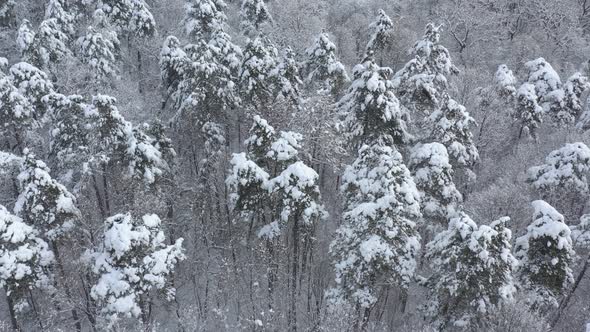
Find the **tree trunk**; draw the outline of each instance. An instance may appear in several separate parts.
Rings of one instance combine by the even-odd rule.
[[[6,296],[8,308],[9,310],[11,322],[12,327],[14,331],[21,331],[18,325],[14,308],[14,304],[12,300],[8,294],[8,290],[5,286],[5,291],[7,294]]]
[[[66,275],[61,257],[59,253],[58,247],[54,240],[52,241],[52,245],[56,261],[57,266],[62,278],[66,278]],[[75,328],[78,332],[82,330],[81,324],[79,319],[77,311],[74,305],[71,310],[72,317],[74,321]],[[73,300],[69,285],[64,283],[64,289],[66,296],[69,301]]]
[[[299,222],[297,217],[294,218],[292,239],[293,243],[292,244],[293,248],[292,255],[292,266],[290,288],[290,306],[288,318],[288,325],[289,331],[296,332],[297,330],[297,315],[296,311],[297,289],[297,282],[298,280],[297,275],[298,271],[299,239]]]

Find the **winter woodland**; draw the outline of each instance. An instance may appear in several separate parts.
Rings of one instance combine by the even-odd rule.
[[[61,0],[0,0],[0,330],[13,331],[568,331],[590,330],[590,97],[590,1],[583,0]]]

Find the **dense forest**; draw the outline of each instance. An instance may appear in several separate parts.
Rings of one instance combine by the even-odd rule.
[[[0,0],[0,331],[578,331],[590,330],[590,193],[590,133],[590,0]]]

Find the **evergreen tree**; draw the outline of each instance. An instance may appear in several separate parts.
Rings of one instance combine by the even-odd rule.
[[[295,59],[295,55],[291,48],[288,47],[284,52],[284,54],[282,58],[275,68],[270,73],[271,78],[276,82],[275,84],[281,95],[295,105],[299,105],[300,94],[301,86],[303,83],[300,77],[298,65]]]
[[[259,112],[263,109],[270,106],[276,96],[274,95],[275,89],[272,82],[269,79],[273,70],[278,65],[278,51],[270,42],[267,38],[255,38],[254,40],[250,40],[245,47],[240,71],[239,80],[240,92],[242,97],[242,101]]]
[[[476,124],[474,119],[469,115],[464,106],[449,98],[445,102],[442,107],[431,113],[427,120],[427,124],[431,129],[430,139],[434,141],[441,142],[447,149],[454,165],[471,167],[479,158],[479,153],[473,141],[473,135],[470,129],[471,126]]]
[[[276,268],[272,266],[273,252],[281,235],[286,234],[292,250],[289,270],[289,308],[287,317],[289,330],[297,330],[297,302],[300,265],[307,261],[307,249],[300,250],[301,243],[308,247],[313,240],[314,224],[328,216],[322,204],[318,183],[319,176],[315,171],[300,161],[298,156],[301,145],[302,136],[298,133],[288,132],[275,133],[274,129],[262,118],[254,116],[254,124],[250,130],[250,136],[245,142],[248,148],[248,153],[233,154],[232,162],[232,170],[226,181],[231,192],[230,200],[233,210],[240,213],[242,217],[254,216],[263,223],[258,232],[258,237],[266,242],[269,256],[269,271],[268,276],[269,306],[271,310],[275,282],[278,277]],[[266,212],[270,212],[268,221]]]
[[[15,20],[15,6],[16,4],[14,0],[0,0],[0,26],[7,27],[8,27],[14,24]]]
[[[19,91],[13,84],[9,77],[0,78],[0,122],[3,126],[2,130],[6,139],[10,141],[10,137],[14,137],[16,143],[15,147],[19,148],[23,148],[24,138],[24,134],[36,125],[35,116],[35,110],[29,101]]]
[[[76,19],[75,14],[69,12],[65,9],[66,5],[66,0],[49,0],[49,4],[48,2],[45,13],[45,19],[54,19],[57,21],[57,25],[63,33],[64,33],[71,39],[75,36],[75,25]]]
[[[457,167],[471,167],[480,157],[474,142],[470,127],[475,124],[475,120],[469,115],[464,106],[452,99],[448,92],[449,83],[446,76],[460,72],[452,63],[449,52],[440,42],[441,27],[430,23],[426,27],[426,31],[422,39],[416,42],[413,48],[414,58],[395,74],[392,80],[394,90],[399,97],[402,106],[416,114],[425,114],[424,123],[416,122],[427,126],[427,131],[422,128],[415,129],[419,132],[429,133],[420,137],[421,140],[441,142],[447,149],[451,158],[451,163]]]
[[[264,166],[270,168],[270,162],[267,155],[271,145],[275,137],[276,133],[274,128],[268,124],[266,120],[257,115],[253,117],[253,124],[249,131],[250,135],[245,141],[249,157],[256,163]]]
[[[572,126],[581,115],[583,112],[583,103],[581,100],[581,95],[590,89],[590,83],[587,77],[578,72],[572,75],[566,82],[561,89],[554,92],[550,98],[552,105],[550,114],[554,122],[559,126]]]
[[[343,64],[337,59],[336,52],[336,46],[329,38],[328,33],[322,33],[316,37],[312,46],[306,50],[308,58],[305,63],[306,71],[306,83],[313,88],[318,88],[326,92],[320,92],[325,94],[330,93],[337,96],[344,87],[350,80]]]
[[[185,259],[184,251],[182,247],[183,239],[179,238],[171,245],[167,246],[160,219],[157,215],[145,215],[139,220],[132,218],[130,214],[119,214],[109,218],[105,221],[101,244],[98,250],[92,254],[93,264],[93,270],[99,277],[97,283],[92,287],[91,294],[93,298],[99,302],[102,312],[111,324],[122,316],[139,318],[151,305],[150,290],[164,290],[168,301],[175,298],[175,290],[170,284],[176,264]]]
[[[14,85],[18,89],[20,94],[26,98],[35,109],[34,117],[39,121],[48,109],[42,98],[54,92],[54,86],[46,73],[39,69],[25,62],[21,62],[14,65],[10,69],[10,77]]]
[[[131,0],[131,13],[130,20],[128,24],[128,29],[134,33],[137,36],[141,38],[154,36],[156,32],[156,25],[154,17],[150,11],[149,7],[144,0]]]
[[[120,115],[116,106],[116,99],[106,95],[98,95],[93,97],[90,113],[94,124],[95,138],[96,142],[91,150],[93,163],[102,163],[111,159],[126,161],[128,166],[127,174],[131,177],[143,180],[146,184],[151,185],[167,170],[168,166],[161,153],[153,146],[154,140],[144,133],[141,127],[134,127]]]
[[[116,75],[117,69],[115,62],[119,48],[119,44],[117,39],[114,40],[103,35],[104,34],[93,27],[89,26],[85,35],[78,39],[79,50],[78,54],[81,60],[88,65],[93,73],[93,77],[98,80]]]
[[[345,197],[345,207],[342,226],[338,230],[330,248],[334,261],[336,276],[336,287],[332,292],[333,301],[343,299],[354,304],[360,316],[360,326],[365,327],[377,299],[381,287],[398,287],[405,290],[413,278],[416,268],[416,258],[420,249],[420,240],[415,221],[420,218],[420,197],[409,171],[403,163],[402,157],[395,149],[377,143],[360,147],[359,155],[353,164],[347,167],[344,174],[342,190]]]
[[[410,156],[409,166],[412,171],[413,177],[417,187],[421,194],[422,204],[422,213],[425,218],[431,219],[437,223],[445,226],[449,217],[453,215],[462,199],[461,193],[457,190],[453,181],[453,170],[450,164],[446,148],[441,143],[428,143],[430,144],[417,145],[413,150]]]
[[[241,25],[240,23],[241,29],[245,34],[253,34],[260,31],[261,25],[268,23],[272,23],[273,21],[272,17],[266,5],[263,0],[243,0],[241,7],[240,13]]]
[[[50,133],[50,155],[54,156],[58,162],[59,168],[66,174],[72,172],[89,161],[90,153],[91,137],[87,128],[88,120],[85,113],[88,107],[82,96],[76,95],[67,96],[54,93],[43,98],[43,102],[48,106],[49,112],[49,116],[52,120],[53,128]]]
[[[5,291],[8,301],[8,305],[11,317],[12,326],[15,331],[20,330],[17,320],[17,313],[28,305],[28,297],[32,289],[49,287],[50,277],[49,268],[53,261],[53,255],[46,242],[39,237],[36,229],[8,211],[5,207],[0,205],[0,285]]]
[[[141,38],[146,37],[150,37],[154,35],[156,31],[156,24],[153,16],[144,0],[100,0],[97,5],[97,9],[102,11],[113,25],[119,29],[137,36]]]
[[[223,130],[223,123],[228,111],[238,105],[240,101],[237,92],[236,82],[242,54],[240,48],[231,42],[231,37],[224,31],[226,18],[224,13],[225,3],[216,1],[192,1],[187,6],[187,15],[185,19],[186,31],[197,39],[196,44],[188,44],[182,49],[179,40],[172,36],[168,37],[162,50],[161,55],[160,67],[163,80],[168,89],[168,94],[174,98],[175,105],[178,109],[177,120],[181,120],[180,115],[191,117],[198,126],[197,130],[203,134],[205,140],[212,137],[208,134],[213,127]]]
[[[511,231],[504,226],[509,220],[508,216],[492,222],[489,226],[485,225],[477,226],[466,213],[460,212],[449,220],[448,229],[436,235],[433,241],[427,245],[426,257],[432,261],[434,270],[433,274],[426,283],[430,290],[432,300],[428,304],[426,308],[426,314],[432,317],[439,329],[448,329],[453,327],[476,329],[485,329],[485,318],[506,301],[511,300],[516,289],[513,283],[512,273],[517,265],[517,260],[511,255]]]
[[[406,123],[409,119],[408,113],[400,107],[399,101],[394,94],[392,82],[387,79],[391,74],[391,70],[386,67],[379,67],[375,62],[370,54],[362,63],[354,67],[353,72],[354,80],[347,92],[337,104],[344,119],[342,125],[347,139],[351,139],[357,142],[367,142],[389,136],[395,144],[402,145],[410,143],[414,137],[408,132]]]
[[[29,224],[33,225],[43,232],[43,237],[48,239],[53,242],[62,237],[74,227],[76,221],[82,216],[76,205],[76,199],[66,188],[51,177],[49,169],[44,162],[36,159],[34,155],[30,153],[25,149],[25,156],[21,172],[18,176],[20,191],[19,196],[15,204],[14,212]]]
[[[552,92],[561,89],[562,84],[559,76],[549,63],[543,58],[539,58],[525,63],[525,67],[528,71],[528,83],[534,85],[535,93],[542,101]]]
[[[19,27],[17,35],[16,43],[19,50],[24,57],[31,58],[34,51],[34,46],[33,45],[35,37],[35,33],[32,29],[30,22],[26,19],[23,19]]]
[[[234,207],[238,211],[249,213],[254,212],[252,208],[264,203],[263,197],[275,196],[277,206],[272,209],[277,214],[271,225],[266,225],[258,234],[268,238],[271,234],[280,235],[265,230],[281,230],[286,223],[294,222],[309,225],[325,217],[326,214],[320,202],[320,194],[317,185],[318,176],[316,172],[300,161],[298,156],[301,145],[302,135],[292,132],[283,132],[275,133],[275,129],[259,116],[255,116],[253,125],[250,130],[250,136],[245,142],[248,152],[244,153],[234,154],[231,162],[233,167],[230,175],[226,181],[232,192],[230,196]]]
[[[535,92],[535,85],[528,83],[523,83],[517,91],[517,106],[515,111],[513,114],[513,118],[520,123],[519,139],[523,134],[527,137],[535,139],[537,138],[537,130],[542,120],[543,108],[538,103],[538,98]]]
[[[371,52],[376,53],[380,51],[384,51],[389,45],[393,36],[393,23],[388,15],[381,8],[378,12],[378,16],[376,21],[370,24],[369,28],[371,32],[369,40],[367,44],[366,49],[367,54]]]
[[[227,18],[224,12],[227,6],[223,0],[187,0],[186,8],[186,16],[184,19],[185,29],[188,35],[197,38],[210,38],[210,36],[216,32],[224,30],[224,26]]]
[[[190,44],[185,47],[184,51],[188,57],[188,61],[178,59],[181,64],[186,63],[182,70],[183,78],[178,85],[178,91],[175,95],[179,108],[179,115],[187,115],[195,119],[200,126],[209,121],[218,122],[226,116],[226,112],[236,106],[239,101],[237,94],[235,82],[235,68],[226,66],[221,60],[225,58],[224,50],[219,49],[208,43],[202,41],[198,44]],[[232,51],[239,52],[237,48]]]
[[[175,96],[178,91],[178,87],[184,78],[185,71],[188,67],[188,62],[189,60],[187,55],[182,48],[179,40],[173,36],[168,36],[165,41],[160,54],[160,66],[161,78],[165,87],[168,96]],[[173,97],[178,99],[182,99],[182,97]]]
[[[505,64],[501,64],[498,68],[495,74],[496,89],[501,96],[511,97],[516,95],[516,90],[515,86],[517,81],[512,71]]]
[[[268,182],[269,174],[254,161],[248,158],[247,153],[239,153],[233,155],[231,160],[232,170],[226,181],[231,193],[230,196],[230,204],[233,211],[238,211],[244,215],[254,213],[265,200],[268,196],[268,192],[264,189],[264,185]]]
[[[573,191],[583,194],[588,194],[587,172],[590,171],[590,149],[582,142],[567,144],[562,148],[553,151],[546,157],[543,165],[531,167],[528,171],[528,181],[531,182],[536,189],[546,192],[552,192],[558,190]]]
[[[521,261],[521,279],[524,289],[530,293],[530,303],[533,308],[538,309],[548,306],[557,306],[557,296],[561,295],[568,286],[573,282],[573,278],[571,266],[575,253],[573,249],[570,229],[564,222],[564,217],[544,201],[538,200],[531,202],[534,210],[533,221],[527,228],[527,233],[516,240],[515,249],[517,258]]]
[[[460,71],[452,64],[449,51],[445,47],[440,44],[440,34],[442,30],[440,26],[429,23],[426,28],[423,38],[415,43],[413,48],[414,58],[407,63],[403,68],[394,75],[393,80],[393,86],[397,95],[400,99],[403,106],[414,112],[429,114],[438,109],[442,108],[448,99],[448,83],[447,76],[451,74],[456,74]]]
[[[17,44],[21,52],[24,61],[40,68],[47,68],[60,61],[71,54],[71,50],[67,46],[69,42],[69,37],[62,31],[57,18],[50,18],[42,21],[39,26],[36,32],[31,30],[30,24],[27,20],[23,20],[19,29],[17,37]]]

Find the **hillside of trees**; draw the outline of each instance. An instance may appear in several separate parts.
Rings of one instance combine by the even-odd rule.
[[[590,96],[590,2],[586,0],[69,0],[0,0],[0,331],[492,331],[590,331]]]

